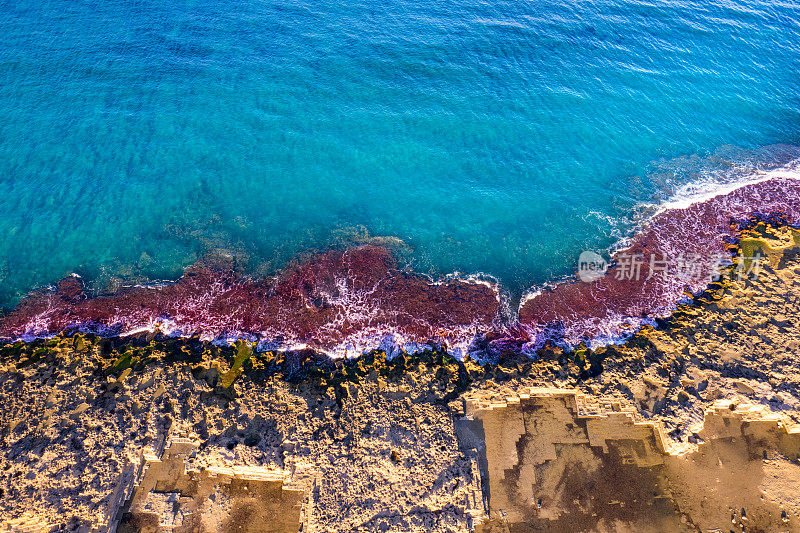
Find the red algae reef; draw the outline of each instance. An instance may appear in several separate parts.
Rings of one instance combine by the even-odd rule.
[[[388,249],[376,246],[363,246],[343,251],[332,251],[318,255],[289,269],[277,278],[257,280],[241,276],[232,271],[202,266],[188,270],[177,282],[155,287],[133,287],[107,297],[87,298],[79,278],[71,277],[61,281],[55,290],[42,291],[26,299],[12,312],[0,320],[0,335],[12,338],[43,336],[77,326],[104,333],[126,334],[139,329],[158,327],[189,336],[199,334],[207,339],[253,335],[288,347],[304,345],[321,350],[333,350],[337,347],[363,346],[389,333],[416,340],[436,339],[453,344],[490,327],[498,312],[500,304],[497,289],[489,284],[462,280],[434,282],[423,276],[401,271]]]
[[[438,281],[400,269],[389,248],[371,244],[317,254],[290,267],[274,278],[254,279],[224,268],[201,264],[188,269],[178,281],[153,287],[129,287],[112,296],[87,297],[79,277],[67,277],[54,288],[32,294],[0,320],[0,338],[29,339],[75,330],[114,336],[155,329],[168,334],[229,342],[238,338],[262,340],[271,348],[287,350],[309,348],[336,356],[356,356],[378,347],[393,351],[423,349],[429,345],[441,346],[460,356],[470,353],[478,360],[491,361],[505,353],[533,354],[547,342],[564,347],[620,342],[639,328],[667,317],[680,302],[702,293],[718,273],[719,266],[731,262],[731,245],[737,242],[739,232],[755,219],[790,225],[800,221],[800,181],[784,177],[775,177],[686,205],[669,205],[650,219],[625,247],[614,253],[606,274],[591,282],[569,281],[522,299],[516,318],[505,307],[499,285],[479,280],[450,278]]]
[[[613,254],[611,263],[605,275],[594,281],[565,283],[543,291],[524,300],[519,309],[519,323],[539,345],[546,340],[576,344],[596,338],[622,338],[641,325],[669,315],[680,300],[702,292],[717,275],[719,263],[731,258],[730,245],[738,239],[738,231],[749,224],[751,218],[774,220],[784,224],[800,223],[800,181],[787,178],[774,178],[769,180],[745,185],[732,191],[684,206],[666,208],[650,219],[632,239],[631,243]]]

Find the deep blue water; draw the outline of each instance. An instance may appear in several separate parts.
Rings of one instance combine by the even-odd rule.
[[[580,250],[607,247],[626,230],[639,203],[657,201],[705,171],[787,158],[774,144],[800,145],[800,7],[794,2],[691,1],[531,1],[417,0],[283,2],[263,1],[0,0],[0,305],[8,307],[27,291],[77,270],[101,289],[113,279],[173,278],[205,252],[219,248],[235,252],[253,272],[269,274],[301,252],[344,242],[354,233],[398,236],[411,246],[410,262],[417,270],[441,274],[453,271],[491,273],[515,291],[569,273]]]

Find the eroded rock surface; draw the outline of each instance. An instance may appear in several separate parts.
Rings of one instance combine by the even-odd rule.
[[[355,360],[330,360],[309,349],[285,353],[244,341],[224,347],[197,338],[169,339],[148,332],[122,339],[76,334],[0,346],[0,522],[6,531],[110,531],[117,522],[129,531],[218,531],[258,524],[252,531],[284,530],[300,523],[303,531],[768,531],[800,531],[799,423],[800,419],[800,261],[795,229],[759,224],[741,239],[740,248],[763,251],[767,257],[757,279],[725,279],[654,327],[643,328],[624,344],[591,349],[581,345],[572,351],[546,344],[533,359],[518,353],[502,353],[496,363],[482,366],[469,358],[458,360],[433,343],[417,353],[375,351]]]
[[[477,529],[485,532],[501,523],[513,531],[717,531],[734,524],[746,530],[775,531],[800,529],[800,503],[792,491],[799,487],[797,459],[800,452],[800,425],[762,406],[718,401],[711,406],[692,443],[678,443],[665,437],[660,422],[644,421],[634,408],[619,401],[603,402],[575,391],[535,388],[497,403],[468,399],[468,418],[459,422],[470,439],[478,432],[483,447],[478,451],[484,465],[483,477],[488,483],[490,520]]]
[[[159,458],[151,451],[145,452],[128,500],[122,507],[120,532],[166,532],[175,533],[205,531],[233,532],[296,533],[301,529],[301,509],[310,480],[303,465],[292,464],[291,472],[259,467],[228,467],[195,465],[197,443],[190,439],[177,438],[167,443]]]

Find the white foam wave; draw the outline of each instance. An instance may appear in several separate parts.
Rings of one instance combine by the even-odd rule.
[[[749,169],[745,167],[738,168],[729,175],[738,177],[733,181],[721,181],[716,174],[709,174],[698,180],[686,184],[679,188],[669,200],[659,206],[659,212],[670,209],[685,209],[695,204],[707,201],[718,196],[728,194],[743,187],[777,178],[800,180],[800,159],[796,159],[781,167],[769,170]]]

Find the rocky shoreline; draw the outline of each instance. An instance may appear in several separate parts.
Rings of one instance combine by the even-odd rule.
[[[547,343],[533,358],[511,351],[501,353],[494,363],[482,365],[467,357],[461,361],[434,344],[413,354],[375,350],[357,359],[331,359],[312,350],[260,351],[257,344],[244,341],[225,347],[195,338],[166,338],[149,331],[124,338],[77,334],[7,344],[0,349],[0,429],[0,523],[10,531],[510,531],[702,531],[735,527],[748,531],[800,531],[800,368],[797,363],[800,346],[800,240],[794,228],[759,222],[740,235],[739,251],[761,250],[768,259],[756,279],[724,279],[655,327],[644,327],[623,345],[569,350]]]

